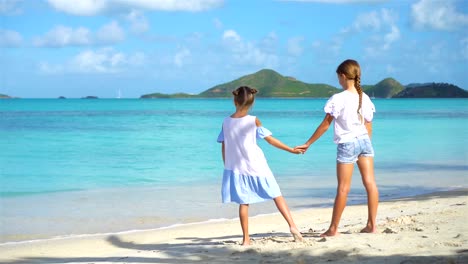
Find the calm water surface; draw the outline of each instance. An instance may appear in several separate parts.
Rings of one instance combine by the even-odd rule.
[[[159,227],[179,223],[186,223],[216,218],[232,218],[236,216],[235,205],[221,205],[219,192],[222,166],[220,146],[216,141],[224,117],[231,114],[234,108],[230,99],[104,99],[94,100],[20,99],[0,101],[0,209],[1,221],[0,242],[25,240],[62,235],[108,232]],[[466,186],[468,165],[468,99],[375,99],[376,111],[373,124],[376,176],[382,199],[413,195],[438,190]],[[332,128],[311,147],[306,155],[293,155],[270,146],[264,142],[260,144],[287,200],[293,209],[330,205],[333,200],[335,188],[335,164],[336,146],[332,141],[333,133]],[[304,143],[324,118],[323,107],[327,99],[257,99],[252,111],[277,138],[292,146]],[[350,202],[357,203],[366,201],[357,169],[354,176]],[[268,202],[258,206],[257,213],[267,213],[276,211]],[[36,224],[20,225],[34,219]],[[57,224],[50,228],[51,221]],[[82,227],[75,227],[78,221]]]

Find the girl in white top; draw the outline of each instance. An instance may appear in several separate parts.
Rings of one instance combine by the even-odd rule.
[[[350,188],[354,164],[357,160],[358,167],[367,193],[368,201],[368,218],[366,226],[360,231],[364,233],[376,233],[376,217],[379,198],[378,191],[374,177],[374,162],[373,160],[374,152],[371,141],[372,131],[372,121],[375,108],[369,97],[363,92],[360,83],[361,72],[359,64],[354,60],[346,60],[339,65],[336,71],[339,82],[344,91],[334,95],[329,99],[324,108],[326,114],[324,119],[304,145],[298,146],[295,148],[305,151],[328,130],[330,125],[334,120],[334,141],[337,145],[337,175],[338,185],[333,210],[332,220],[329,229],[320,236],[333,236],[339,234],[337,231],[342,213],[346,205],[347,198]]]
[[[236,111],[230,116],[225,118],[219,135],[217,141],[222,143],[222,155],[224,163],[224,169],[222,187],[222,197],[223,203],[234,202],[239,204],[239,215],[241,226],[243,233],[243,240],[242,245],[250,245],[250,239],[248,229],[248,212],[249,204],[273,199],[277,207],[287,222],[295,241],[302,241],[302,237],[295,224],[285,200],[282,195],[279,187],[268,165],[264,155],[257,143],[257,139],[264,139],[273,146],[297,154],[302,154],[302,150],[291,148],[272,136],[272,133],[267,129],[263,127],[260,121],[257,117],[248,115],[248,112],[254,101],[254,95],[258,91],[246,86],[241,86],[233,92]]]

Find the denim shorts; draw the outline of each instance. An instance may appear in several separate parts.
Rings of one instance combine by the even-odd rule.
[[[337,147],[337,163],[355,163],[359,157],[374,157],[374,152],[372,144],[370,139],[367,134],[363,136],[357,137],[352,141],[343,143],[339,143]]]

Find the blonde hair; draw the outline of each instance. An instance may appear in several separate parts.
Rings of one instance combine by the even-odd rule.
[[[251,88],[247,86],[240,86],[235,90],[231,93],[234,95],[234,100],[237,106],[241,108],[247,108],[251,107],[254,102],[255,98],[254,96],[258,91],[255,89]]]
[[[337,67],[336,72],[338,74],[343,74],[346,78],[350,80],[354,80],[354,85],[359,95],[359,103],[357,111],[358,116],[360,121],[363,122],[363,117],[360,110],[361,110],[362,104],[362,95],[363,93],[361,85],[361,70],[359,65],[357,61],[350,59],[344,61]]]

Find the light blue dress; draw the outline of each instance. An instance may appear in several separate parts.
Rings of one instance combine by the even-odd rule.
[[[222,129],[216,141],[225,143],[225,164],[221,191],[223,203],[234,202],[240,204],[249,204],[273,199],[281,195],[280,189],[268,165],[263,152],[257,144],[257,139],[262,139],[273,134],[269,130],[263,127],[257,127],[255,121],[257,117],[248,115],[240,118],[225,117],[223,124]]]

